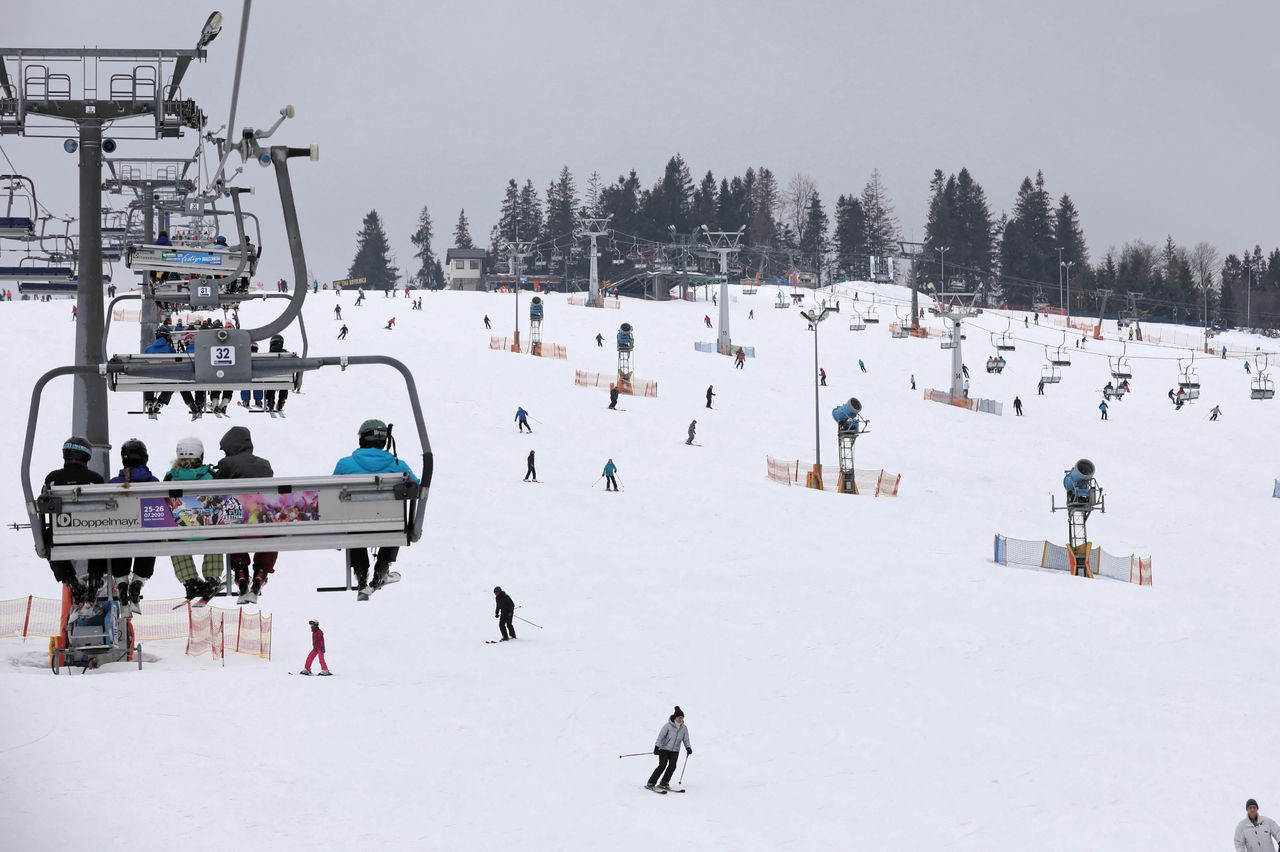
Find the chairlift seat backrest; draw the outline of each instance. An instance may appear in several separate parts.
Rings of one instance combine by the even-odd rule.
[[[34,220],[29,217],[0,217],[0,238],[24,238],[34,235]]]
[[[0,266],[0,281],[36,283],[40,282],[49,283],[63,281],[69,281],[73,275],[73,271],[70,267],[26,265],[27,266]]]

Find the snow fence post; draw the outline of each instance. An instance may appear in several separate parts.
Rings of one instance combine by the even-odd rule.
[[[27,634],[29,623],[32,604],[33,596],[29,594],[22,632],[23,639],[27,638]]]

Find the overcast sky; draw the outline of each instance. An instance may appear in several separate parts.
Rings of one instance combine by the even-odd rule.
[[[813,176],[830,211],[838,194],[860,191],[873,167],[881,169],[905,235],[921,239],[930,175],[967,166],[986,190],[994,216],[1010,209],[1021,178],[1042,168],[1051,194],[1070,193],[1079,209],[1092,259],[1128,239],[1212,241],[1224,252],[1280,244],[1279,114],[1274,105],[1280,58],[1272,43],[1280,27],[1280,4],[1272,0],[1200,2],[1114,0],[1059,3],[933,0],[929,2],[508,2],[257,2],[252,10],[238,125],[266,126],[286,102],[299,113],[274,141],[321,145],[321,160],[292,164],[309,266],[323,280],[345,276],[362,215],[374,207],[382,214],[401,267],[411,266],[410,234],[422,205],[429,206],[436,225],[436,251],[444,254],[459,210],[467,209],[476,241],[486,243],[507,178],[532,178],[540,193],[564,164],[582,186],[593,169],[610,181],[634,166],[647,187],[673,152],[681,152],[698,178],[709,168],[718,178],[765,164],[785,183],[798,170]],[[106,3],[0,0],[3,47],[192,47],[212,4],[121,0]],[[58,213],[75,209],[76,162],[54,140],[0,137],[16,168],[36,178],[43,203]],[[224,1],[225,30],[183,85],[217,125],[226,122],[241,8]],[[266,227],[262,279],[290,276],[271,171],[250,167],[242,179],[260,187],[250,202]],[[186,155],[195,143],[126,142],[117,156]]]

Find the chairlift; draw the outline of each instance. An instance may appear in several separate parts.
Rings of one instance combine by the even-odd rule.
[[[1040,382],[1047,384],[1058,383],[1061,381],[1061,374],[1057,366],[1051,363],[1042,366]]]
[[[1266,373],[1259,372],[1253,380],[1251,384],[1251,389],[1250,398],[1262,400],[1274,398],[1275,392],[1274,383]]]
[[[864,321],[869,324],[879,324],[880,320],[878,316],[877,309],[874,302],[866,308],[866,312],[864,316]]]
[[[1108,358],[1110,365],[1112,378],[1118,381],[1124,381],[1133,378],[1132,371],[1128,359],[1124,354],[1127,350],[1127,344],[1122,344],[1122,355],[1114,359]]]
[[[1065,340],[1066,334],[1064,330],[1062,344],[1055,349],[1051,349],[1047,346],[1045,347],[1047,357],[1051,365],[1058,367],[1071,366],[1070,354],[1065,349]]]
[[[1001,374],[1006,365],[1006,359],[1000,354],[987,357],[986,366],[986,372],[989,374]]]
[[[1183,370],[1181,359],[1177,359],[1180,372],[1179,383],[1179,387],[1189,391],[1193,389],[1197,391],[1197,397],[1200,386],[1197,368],[1194,367],[1195,353],[1192,349],[1191,360],[1187,368]]]
[[[862,331],[866,329],[866,323],[861,313],[854,309],[854,315],[850,322],[849,327],[849,331]]]
[[[547,261],[541,251],[535,253],[534,265],[535,269],[540,269],[545,270],[547,267]]]
[[[563,254],[557,245],[553,250],[550,259],[550,263],[557,265],[561,264],[563,260]]]
[[[904,339],[910,337],[910,332],[907,321],[903,316],[901,311],[895,308],[895,312],[897,319],[896,323],[890,323],[890,329],[891,337],[895,339]]]
[[[34,256],[28,256],[21,259],[18,266],[0,266],[0,282],[39,284],[70,283],[76,273],[72,266],[62,265],[50,254],[48,263],[42,263]]]
[[[993,345],[997,352],[1014,351],[1016,350],[1015,342],[1011,335],[1011,318],[1007,318],[1007,331],[998,335],[992,332]]]
[[[1044,310],[1050,306],[1050,304],[1044,295],[1042,287],[1037,286],[1036,292],[1032,302],[1033,309],[1038,312]]]
[[[0,238],[20,239],[29,241],[35,239],[35,224],[38,218],[38,204],[36,198],[34,182],[29,178],[22,175],[0,175],[0,180],[7,181],[7,187],[0,188],[5,194],[4,207],[0,214]],[[23,192],[23,181],[27,186],[29,191]]]

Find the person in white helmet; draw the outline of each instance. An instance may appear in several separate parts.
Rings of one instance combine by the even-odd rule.
[[[223,554],[204,554],[198,574],[193,555],[175,555],[171,557],[176,578],[185,587],[187,600],[200,599],[206,603],[215,595],[220,587],[224,568]],[[193,481],[214,479],[212,468],[204,463],[204,445],[198,437],[186,437],[177,442],[175,457],[170,470],[163,476],[164,481]]]

